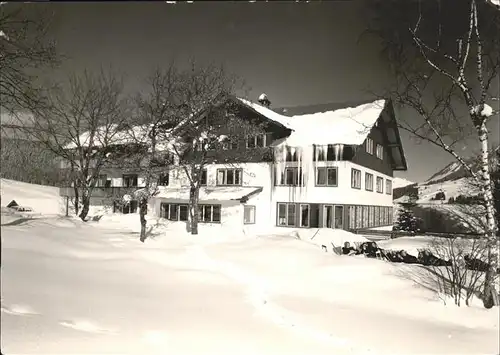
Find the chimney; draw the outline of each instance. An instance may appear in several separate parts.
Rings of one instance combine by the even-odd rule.
[[[269,108],[271,104],[271,103],[266,94],[264,93],[263,93],[259,96],[258,101],[261,105],[266,107]]]

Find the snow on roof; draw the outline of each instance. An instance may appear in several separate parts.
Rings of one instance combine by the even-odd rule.
[[[147,139],[148,127],[144,125],[140,126],[135,126],[130,130],[117,131],[116,126],[113,125],[109,126],[102,126],[95,130],[93,138],[91,143],[91,131],[86,131],[78,137],[78,142],[74,141],[67,144],[64,149],[74,149],[79,146],[86,147],[90,146],[97,147],[104,145],[112,145],[127,144],[137,142],[143,142]]]
[[[238,100],[242,102],[243,104],[252,109],[263,116],[284,126],[291,129],[289,125],[290,117],[287,117],[279,114],[270,109],[258,104],[242,98],[238,98]]]
[[[386,100],[379,100],[362,104],[352,107],[347,107],[328,111],[290,116],[285,116],[261,105],[242,98],[237,98],[243,104],[270,120],[293,131],[284,143],[290,146],[302,146],[316,144],[347,144],[358,145],[362,144],[379,117],[385,105]],[[105,140],[107,145],[132,143],[137,142],[148,142],[147,134],[149,130],[147,125],[133,126],[132,131],[116,132],[111,138],[109,132],[114,132],[114,127],[108,130],[103,126],[94,137],[94,141],[91,145],[89,131],[79,136],[79,146],[100,146]],[[64,148],[73,149],[78,146],[75,142],[71,142]],[[182,126],[189,118],[179,123],[178,127]]]
[[[263,116],[292,130],[291,134],[286,140],[286,144],[290,146],[301,146],[315,144],[347,144],[358,145],[362,144],[379,117],[385,106],[386,100],[378,100],[358,105],[354,107],[348,107],[335,110],[315,113],[291,116],[285,116],[260,105],[238,97],[241,102],[254,110]]]
[[[199,201],[205,201],[209,200],[218,201],[226,201],[235,200],[239,201],[250,195],[261,191],[263,187],[219,187],[215,188],[205,187],[200,187]],[[171,199],[176,200],[189,201],[189,189],[183,188],[165,188],[155,197],[160,198]]]

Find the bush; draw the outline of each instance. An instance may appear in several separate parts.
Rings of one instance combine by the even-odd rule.
[[[481,196],[475,195],[477,196],[465,196],[461,194],[454,199],[454,203],[458,204],[469,205],[477,205],[482,204],[483,200]]]
[[[441,191],[437,193],[436,194],[432,199],[433,200],[446,200],[446,196],[445,196],[444,192]]]

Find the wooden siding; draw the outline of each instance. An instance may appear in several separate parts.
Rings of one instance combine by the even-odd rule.
[[[353,159],[352,160],[353,163],[363,166],[381,173],[389,176],[393,178],[393,171],[390,157],[387,145],[385,141],[384,136],[380,128],[374,126],[371,130],[368,136],[370,138],[373,140],[374,144],[373,154],[369,154],[366,150],[366,141],[361,145],[359,146]],[[381,144],[384,148],[384,153],[383,160],[377,158],[376,153],[376,148],[377,144]]]

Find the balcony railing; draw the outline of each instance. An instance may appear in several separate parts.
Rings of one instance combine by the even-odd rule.
[[[103,198],[120,198],[125,195],[133,192],[141,188],[136,186],[134,187],[95,187],[92,192],[92,197]],[[69,197],[74,197],[75,193],[73,187],[61,187],[59,191],[60,196]]]

